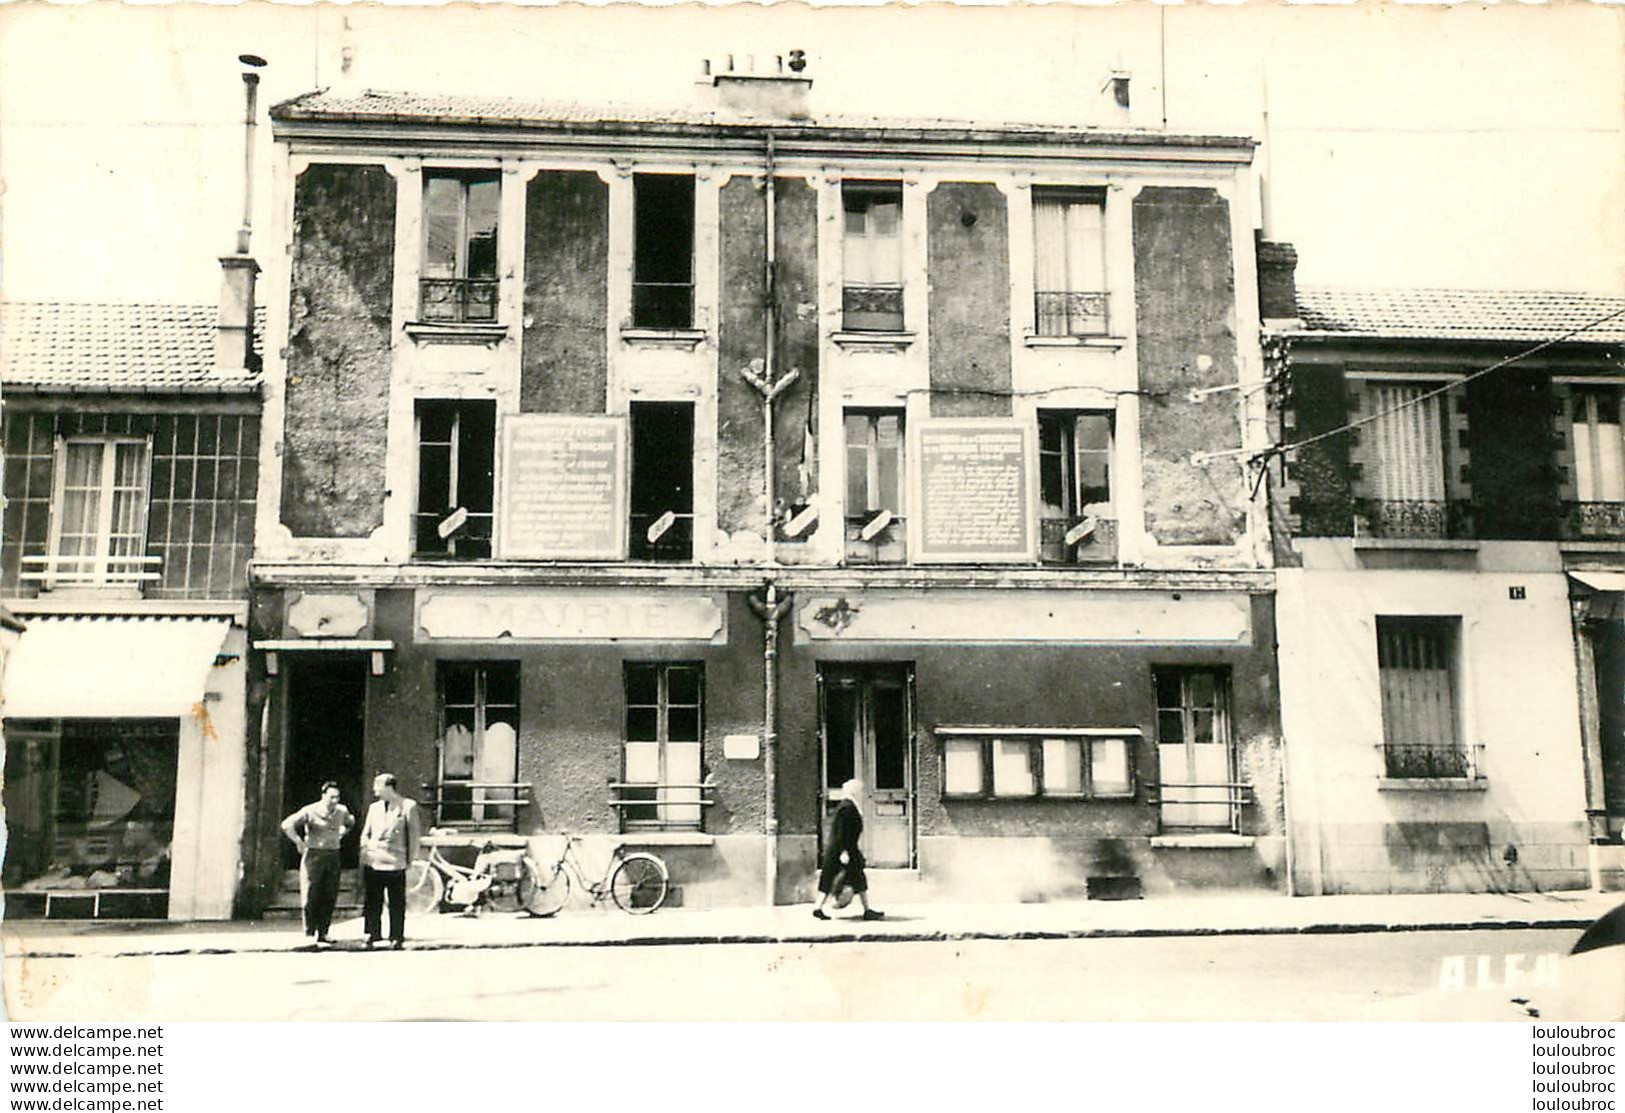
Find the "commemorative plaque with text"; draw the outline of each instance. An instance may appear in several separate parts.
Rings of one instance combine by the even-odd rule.
[[[953,421],[924,422],[918,429],[919,520],[918,559],[925,561],[1018,561],[1034,559],[1032,528],[1029,518],[1029,438],[1024,426],[1010,421]]]
[[[499,504],[498,555],[505,559],[624,559],[625,551],[626,434],[624,418],[596,416],[518,415],[505,418],[502,431],[502,489]]]

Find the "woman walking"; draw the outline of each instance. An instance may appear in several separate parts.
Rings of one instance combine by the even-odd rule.
[[[354,816],[340,801],[340,789],[335,781],[327,781],[321,787],[321,798],[291,815],[282,822],[281,829],[301,853],[300,874],[304,934],[315,936],[315,946],[322,950],[330,946],[328,936],[340,887],[340,846],[343,838],[355,824]]]
[[[862,813],[858,803],[864,787],[861,781],[852,778],[842,785],[840,792],[842,798],[831,820],[829,845],[823,860],[818,886],[822,897],[813,912],[814,917],[821,920],[831,919],[824,909],[827,902],[844,887],[850,887],[863,907],[862,919],[867,921],[883,919],[884,913],[873,909],[869,904],[864,858],[858,845],[863,827]]]

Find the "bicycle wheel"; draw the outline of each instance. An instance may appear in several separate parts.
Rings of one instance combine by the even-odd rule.
[[[532,866],[528,859],[521,863],[521,873],[518,879],[511,881],[494,881],[485,892],[485,902],[492,909],[499,912],[512,913],[521,911],[526,906],[526,896],[534,887]]]
[[[406,907],[414,914],[438,911],[444,892],[444,882],[438,871],[426,861],[417,860],[408,867],[406,881]]]
[[[668,873],[663,862],[652,854],[636,853],[625,857],[614,871],[610,883],[610,892],[617,906],[630,914],[646,914],[657,910],[664,902],[668,889]]]
[[[550,872],[545,873],[527,859],[526,864],[526,880],[521,882],[522,903],[525,910],[535,916],[546,917],[554,915],[562,909],[568,901],[570,889],[569,875],[561,863],[555,863]]]

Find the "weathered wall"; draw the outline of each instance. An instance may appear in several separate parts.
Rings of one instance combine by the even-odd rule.
[[[281,520],[296,537],[365,537],[383,523],[386,433],[391,366],[393,269],[396,181],[382,166],[317,164],[302,173],[295,186],[292,272],[284,422]]]
[[[542,170],[527,184],[524,259],[524,310],[520,404],[523,411],[586,414],[605,413],[607,392],[608,235],[609,223],[608,185],[593,171]]]
[[[1482,539],[1534,539],[1554,537],[1558,512],[1555,449],[1550,416],[1554,404],[1548,375],[1540,372],[1510,367],[1467,384],[1466,389],[1470,443],[1470,471],[1475,535]]]
[[[152,447],[146,553],[162,558],[160,580],[145,587],[144,596],[156,599],[228,599],[244,597],[247,587],[246,564],[252,549],[258,474],[260,416],[245,405],[187,399],[184,412],[157,412],[151,402],[93,410],[80,403],[65,412],[33,408],[37,403],[8,400],[5,428],[5,486],[4,537],[0,547],[0,589],[12,595],[32,596],[38,589],[20,581],[21,557],[48,554],[56,436],[101,435],[149,437]]]
[[[930,404],[931,416],[1007,416],[1012,413],[1011,384],[1009,257],[1007,202],[1002,192],[991,183],[943,182],[927,198],[929,299],[928,303]]]
[[[780,376],[799,369],[799,380],[780,394],[775,404],[774,427],[776,442],[776,500],[785,505],[800,501],[802,495],[800,474],[804,462],[810,491],[816,490],[817,454],[809,450],[803,460],[805,435],[810,417],[815,431],[819,368],[817,241],[817,193],[806,180],[797,178],[777,178],[776,185],[775,241],[776,261],[776,307],[779,335],[777,366]]]
[[[765,195],[759,180],[745,175],[731,178],[720,190],[720,303],[718,328],[717,439],[717,527],[724,535],[746,530],[762,536],[765,527],[763,438],[764,430],[760,395],[740,374],[740,369],[763,358],[765,337],[763,314],[766,303]]]
[[[1248,494],[1235,462],[1222,459],[1202,468],[1190,464],[1191,454],[1242,447],[1237,400],[1229,393],[1193,402],[1186,397],[1192,389],[1237,382],[1238,366],[1235,273],[1228,202],[1209,187],[1145,187],[1132,203],[1139,389],[1147,395],[1141,407],[1141,447],[1146,531],[1162,545],[1234,545],[1245,531]]]

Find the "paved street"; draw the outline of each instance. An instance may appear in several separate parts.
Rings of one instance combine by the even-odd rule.
[[[910,1020],[1356,1020],[1376,1005],[1439,989],[1441,978],[1463,986],[1461,1000],[1505,1006],[1505,981],[1533,986],[1550,972],[1579,932],[1545,929],[1320,935],[806,944],[625,946],[378,952],[205,954],[7,960],[5,973],[12,1020],[252,1020],[307,1019],[406,1020],[863,1019]],[[1499,1019],[1522,1019],[1509,1006]],[[1483,978],[1491,993],[1473,992]]]

